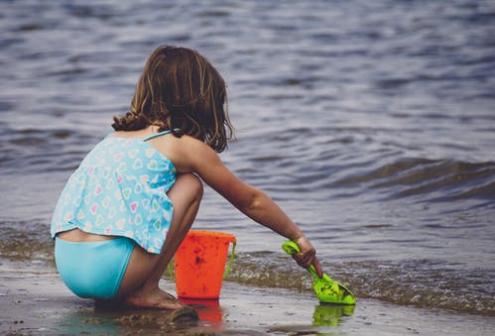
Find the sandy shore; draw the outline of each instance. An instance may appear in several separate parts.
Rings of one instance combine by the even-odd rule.
[[[220,302],[189,302],[195,309],[172,313],[160,311],[138,311],[96,307],[92,300],[79,299],[66,289],[53,269],[40,271],[25,264],[2,263],[0,267],[0,334],[15,335],[65,335],[69,334],[84,335],[133,335],[137,334],[148,335],[168,334],[191,335],[397,335],[495,335],[495,322],[492,317],[455,313],[439,310],[420,309],[389,304],[374,300],[360,299],[355,309],[321,305],[308,293],[298,293],[281,289],[270,289],[244,286],[229,282],[224,283]],[[163,287],[174,293],[174,285],[163,281]],[[199,317],[196,321],[194,310]]]

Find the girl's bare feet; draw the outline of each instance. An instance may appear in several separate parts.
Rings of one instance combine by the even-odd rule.
[[[164,291],[157,287],[150,289],[142,288],[132,293],[125,299],[125,303],[133,307],[142,308],[149,308],[166,309],[171,310],[178,309],[184,307],[181,303],[176,300],[174,296]]]

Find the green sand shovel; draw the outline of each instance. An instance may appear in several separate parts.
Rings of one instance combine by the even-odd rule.
[[[356,303],[356,299],[350,290],[338,282],[330,278],[325,272],[322,278],[319,277],[314,266],[312,265],[306,270],[311,274],[313,281],[313,289],[320,302],[325,303],[349,305],[353,305]],[[282,248],[287,254],[291,256],[296,253],[300,252],[299,246],[293,241],[287,241],[282,244]]]

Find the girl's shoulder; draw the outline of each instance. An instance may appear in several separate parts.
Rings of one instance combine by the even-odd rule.
[[[155,147],[158,151],[171,160],[179,173],[195,172],[195,165],[198,160],[208,160],[208,154],[216,153],[212,148],[203,142],[189,135],[183,135],[179,137],[169,134],[169,135],[158,137],[149,141],[149,143]]]

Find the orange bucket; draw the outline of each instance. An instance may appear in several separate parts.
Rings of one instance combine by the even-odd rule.
[[[227,258],[229,246],[231,242],[235,244],[236,240],[235,236],[227,233],[208,231],[190,230],[176,252],[174,259],[175,263],[176,291],[179,298],[204,299],[219,299]]]

